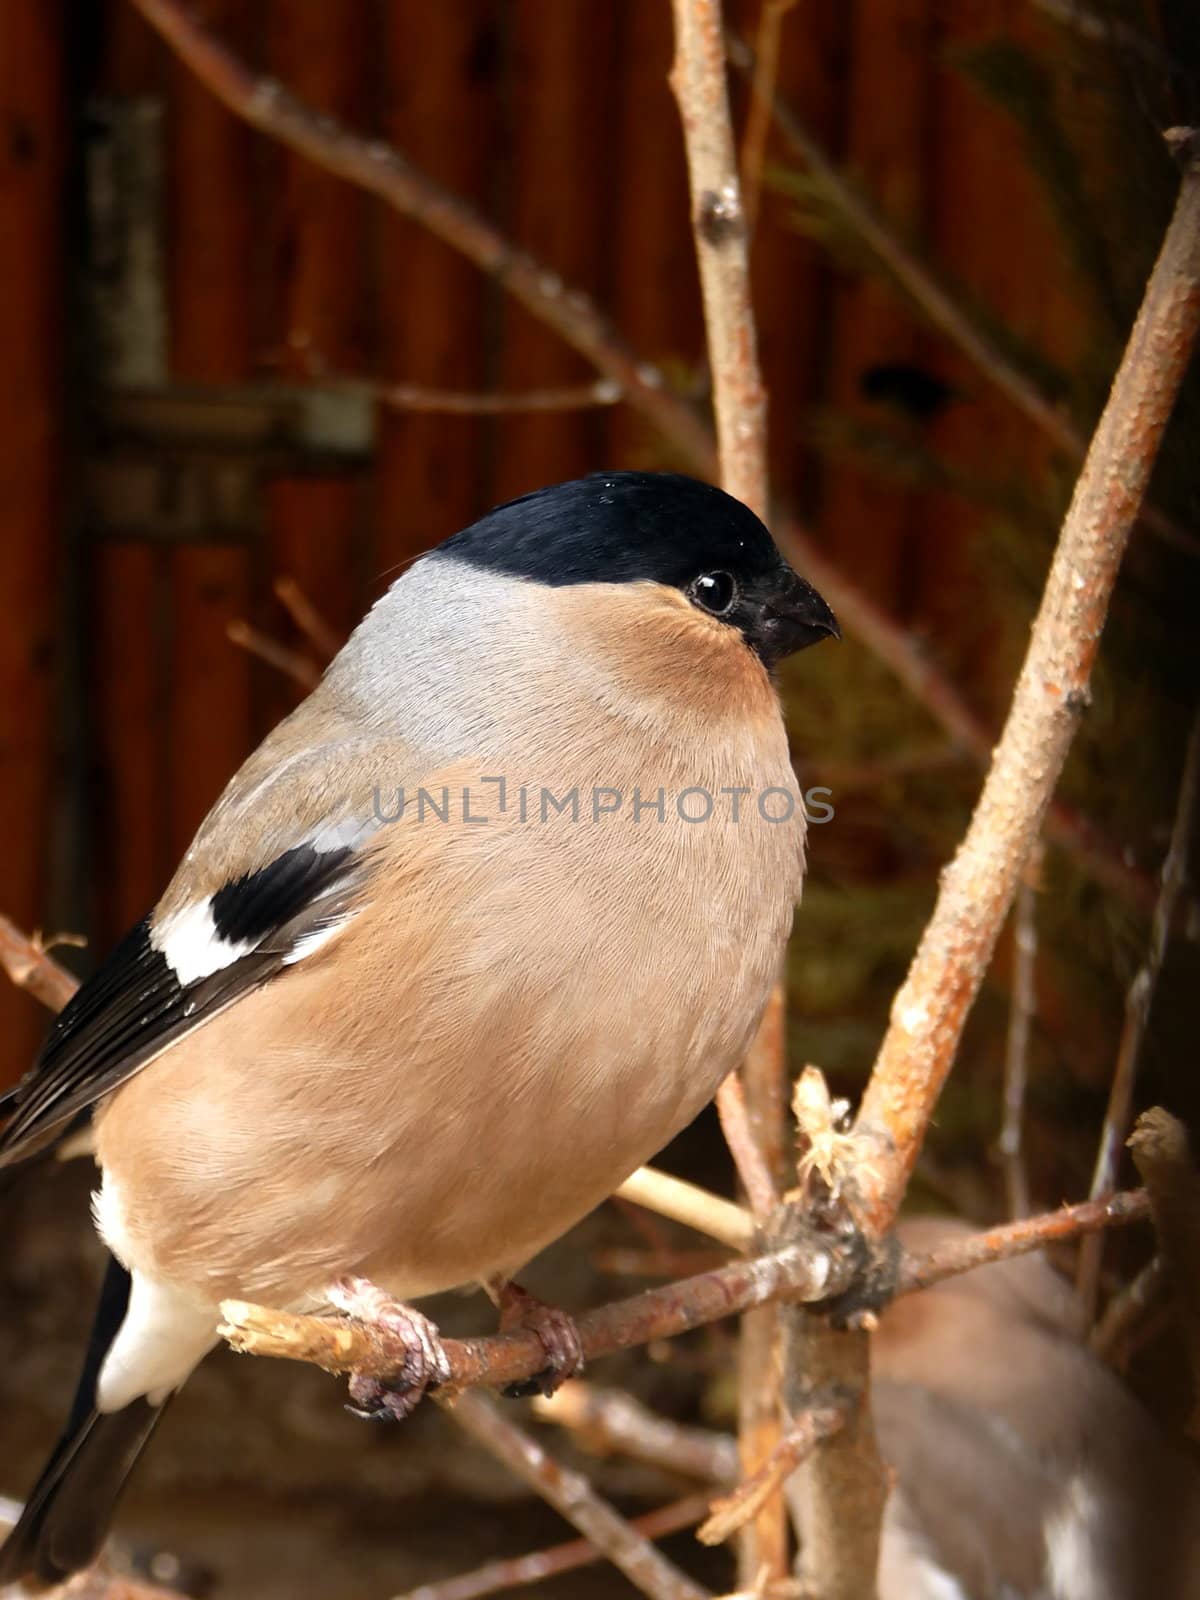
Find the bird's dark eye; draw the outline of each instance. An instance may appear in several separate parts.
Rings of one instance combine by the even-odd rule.
[[[704,572],[692,582],[689,591],[690,597],[703,609],[716,616],[725,616],[733,607],[737,598],[737,585],[732,575],[725,571]]]

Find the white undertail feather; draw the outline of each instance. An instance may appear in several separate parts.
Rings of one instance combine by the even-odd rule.
[[[1068,1479],[1060,1501],[1046,1517],[1044,1531],[1047,1552],[1046,1575],[1052,1600],[1116,1600],[1103,1561],[1105,1508],[1095,1489],[1083,1473],[1076,1473]]]
[[[115,1412],[144,1394],[158,1404],[183,1382],[215,1342],[220,1307],[157,1281],[136,1269],[131,1271],[131,1293],[125,1319],[104,1361],[98,1383],[98,1410]],[[123,1259],[126,1229],[122,1213],[120,1190],[108,1175],[92,1199],[97,1230],[118,1259]]]
[[[103,1412],[116,1412],[143,1395],[158,1405],[182,1384],[217,1341],[216,1329],[221,1318],[218,1304],[200,1302],[189,1295],[134,1271],[128,1309],[120,1330],[103,1363],[97,1387],[97,1408]]]

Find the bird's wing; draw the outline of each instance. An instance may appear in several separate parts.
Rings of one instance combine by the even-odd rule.
[[[353,752],[345,785],[330,784],[328,750],[320,752],[319,768],[331,800],[325,808],[313,803],[316,761],[295,760],[278,782],[263,787],[250,763],[251,787],[240,790],[259,826],[239,829],[234,877],[215,870],[214,857],[230,858],[229,846],[213,819],[240,805],[236,779],[212,813],[155,913],[135,926],[57,1017],[36,1062],[14,1092],[11,1116],[0,1132],[0,1167],[21,1159],[55,1140],[83,1112],[189,1032],[313,952],[354,912],[357,896],[369,873],[369,844],[381,820],[362,798],[362,758]]]

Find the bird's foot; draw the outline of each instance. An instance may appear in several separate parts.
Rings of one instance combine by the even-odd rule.
[[[378,1329],[400,1346],[401,1360],[395,1372],[384,1379],[353,1372],[349,1378],[350,1408],[356,1415],[375,1420],[401,1420],[411,1414],[425,1393],[448,1380],[451,1370],[436,1326],[421,1313],[397,1301],[363,1277],[343,1277],[327,1290],[327,1299],[338,1310],[360,1322]]]
[[[522,1329],[536,1334],[547,1356],[547,1366],[530,1378],[509,1385],[502,1391],[508,1398],[523,1398],[536,1394],[549,1397],[570,1377],[583,1370],[583,1355],[580,1337],[574,1320],[560,1308],[546,1304],[514,1282],[505,1280],[491,1282],[486,1288],[500,1310],[500,1332]]]

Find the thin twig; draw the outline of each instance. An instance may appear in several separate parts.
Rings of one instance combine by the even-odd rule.
[[[743,1474],[749,1480],[773,1458],[783,1436],[780,1400],[781,1325],[778,1305],[769,1305],[745,1315],[740,1326],[738,1350],[739,1447]],[[764,1016],[742,1070],[747,1126],[773,1189],[783,1177],[787,1094],[786,997],[782,979],[772,991]],[[739,1578],[743,1588],[757,1591],[784,1580],[788,1569],[789,1539],[787,1508],[782,1494],[768,1490],[756,1504],[755,1516],[741,1526],[738,1547]]]
[[[767,1499],[781,1491],[785,1481],[811,1454],[822,1441],[832,1436],[847,1421],[848,1409],[845,1405],[832,1404],[808,1409],[785,1429],[776,1448],[753,1475],[745,1480],[730,1494],[713,1502],[710,1516],[697,1531],[697,1539],[712,1546],[726,1541],[756,1515]]]
[[[1023,1151],[1023,1123],[1029,1071],[1029,1054],[1033,1021],[1036,1014],[1037,907],[1037,884],[1040,876],[1042,851],[1035,845],[1016,896],[1013,918],[1013,969],[1003,1082],[1003,1113],[998,1149],[1004,1172],[1010,1218],[1026,1217],[1030,1210],[1030,1193]]]
[[[255,656],[292,679],[308,691],[320,683],[321,669],[307,657],[263,633],[242,619],[235,619],[226,624],[226,637],[236,646]]]
[[[582,1314],[576,1322],[586,1362],[622,1349],[671,1337],[791,1295],[813,1300],[846,1290],[854,1276],[854,1264],[833,1249],[790,1246],[636,1295]],[[379,1327],[332,1318],[294,1315],[231,1299],[223,1303],[221,1335],[236,1349],[248,1353],[308,1361],[336,1374],[352,1371],[383,1378],[401,1369],[403,1356],[395,1340]],[[545,1367],[544,1346],[533,1332],[516,1331],[484,1338],[442,1341],[450,1370],[449,1386],[456,1390],[481,1383],[499,1388],[529,1378]]]
[[[767,401],[759,367],[749,274],[747,219],[743,207],[729,107],[720,0],[673,0],[675,50],[670,79],[682,123],[689,181],[693,236],[700,278],[722,487],[765,519],[768,514]],[[753,1474],[778,1446],[780,1425],[777,1378],[778,1312],[770,1306],[742,1319],[739,1353],[739,1437],[745,1473]],[[769,1173],[780,1171],[786,1103],[783,987],[778,983],[742,1072],[747,1117]],[[782,1495],[767,1495],[739,1544],[739,1573],[743,1584],[781,1579],[787,1574],[787,1517]]]
[[[78,982],[71,973],[52,958],[38,940],[27,936],[5,916],[0,915],[0,963],[13,984],[26,991],[36,1000],[53,1012],[60,1012],[77,989]]]
[[[858,1262],[838,1243],[819,1235],[583,1313],[576,1321],[585,1360],[590,1362],[624,1349],[672,1337],[779,1299],[813,1303],[842,1295],[857,1281]],[[332,1373],[355,1372],[384,1379],[402,1368],[404,1350],[385,1329],[340,1318],[293,1314],[232,1300],[222,1303],[220,1336],[244,1353],[310,1362]],[[1131,1191],[1100,1202],[1089,1201],[978,1234],[924,1255],[904,1258],[894,1293],[908,1294],[947,1277],[1104,1227],[1125,1225],[1149,1217],[1145,1191]],[[442,1341],[450,1372],[448,1387],[455,1391],[478,1384],[501,1387],[530,1378],[545,1367],[545,1350],[536,1333],[515,1331],[483,1338]]]
[[[1200,710],[1195,715],[1185,756],[1169,848],[1164,862],[1146,957],[1127,992],[1121,1037],[1090,1192],[1094,1199],[1115,1188],[1122,1145],[1128,1128],[1138,1067],[1159,979],[1169,943],[1176,907],[1188,878],[1188,856],[1200,788]],[[1089,1323],[1095,1314],[1104,1241],[1100,1235],[1084,1243],[1078,1266],[1077,1291]]]
[[[1032,379],[1009,359],[951,292],[888,223],[872,202],[844,177],[794,111],[777,93],[772,106],[774,119],[787,144],[817,182],[845,226],[871,252],[915,308],[968,359],[968,361],[1060,450],[1082,463],[1087,452],[1087,440],[1060,406],[1047,397]],[[1149,503],[1139,508],[1138,519],[1165,541],[1193,555],[1200,553],[1200,537]],[[730,34],[727,43],[730,61],[746,80],[753,82],[757,69],[754,53],[742,38]]]
[[[1112,1296],[1089,1336],[1089,1347],[1100,1359],[1118,1368],[1123,1365],[1128,1340],[1132,1331],[1142,1320],[1150,1308],[1161,1302],[1168,1286],[1168,1277],[1163,1257],[1156,1254],[1124,1288]]]
[[[410,383],[396,383],[342,375],[332,375],[321,379],[323,385],[363,394],[391,409],[407,413],[434,413],[469,416],[482,416],[575,411],[607,407],[617,404],[623,399],[622,389],[614,380],[602,378],[589,383],[571,386],[536,388],[515,392],[496,391],[474,392],[448,390]]]
[[[1175,212],[1062,530],[1007,721],[965,839],[943,876],[935,910],[892,1009],[890,1025],[863,1100],[859,1127],[877,1141],[877,1156],[864,1172],[865,1213],[873,1231],[885,1232],[896,1214],[971,1007],[1088,698],[1088,683],[1120,562],[1200,327],[1200,160],[1192,147]]]
[[[526,1433],[502,1416],[493,1402],[478,1394],[464,1395],[446,1409],[453,1420],[566,1518],[641,1591],[655,1600],[706,1600],[709,1594],[663,1555],[649,1540],[599,1496],[582,1474],[563,1466]]]
[[[722,1131],[753,1214],[760,1218],[771,1214],[779,1202],[779,1192],[750,1124],[742,1085],[736,1074],[731,1074],[722,1084],[717,1092],[716,1103]]]
[[[743,1253],[753,1249],[757,1232],[754,1220],[743,1208],[696,1185],[649,1167],[642,1167],[621,1184],[616,1193],[621,1197],[705,1234]]]
[[[760,374],[750,288],[746,228],[729,109],[719,0],[673,0],[675,54],[669,78],[682,121],[690,187],[693,231],[700,276],[722,486],[763,518],[767,513],[766,397]]]
[[[761,187],[777,77],[783,17],[796,0],[762,0],[755,48],[755,65],[750,87],[750,100],[741,148],[740,169],[748,236],[753,237],[758,216]]]
[[[273,590],[280,603],[287,611],[297,629],[307,637],[322,661],[326,663],[339,651],[345,641],[325,619],[294,578],[284,575],[274,579]]]
[[[733,1438],[710,1430],[679,1424],[659,1416],[623,1390],[607,1389],[573,1378],[549,1398],[536,1397],[530,1404],[537,1419],[571,1429],[578,1446],[596,1455],[618,1454],[677,1473],[725,1486],[738,1482],[738,1450]]]
[[[424,1584],[394,1600],[477,1600],[483,1596],[538,1583],[607,1559],[605,1553],[584,1537],[522,1556],[495,1561],[447,1579]],[[693,1526],[706,1515],[709,1495],[697,1492],[630,1520],[629,1526],[646,1539],[658,1539]]]
[[[743,1315],[739,1328],[738,1351],[738,1429],[741,1470],[748,1479],[754,1477],[774,1455],[782,1436],[780,1393],[782,1355],[779,1308],[773,1303]],[[789,1539],[786,1505],[781,1494],[770,1490],[755,1507],[755,1515],[739,1529],[738,1558],[739,1580],[743,1588],[781,1581],[787,1573]]]
[[[927,1288],[950,1277],[996,1262],[1115,1226],[1126,1226],[1150,1218],[1149,1198],[1143,1189],[1119,1193],[1104,1200],[1089,1200],[1035,1217],[1023,1219],[951,1242],[919,1256],[903,1255],[894,1290],[897,1297]]]

